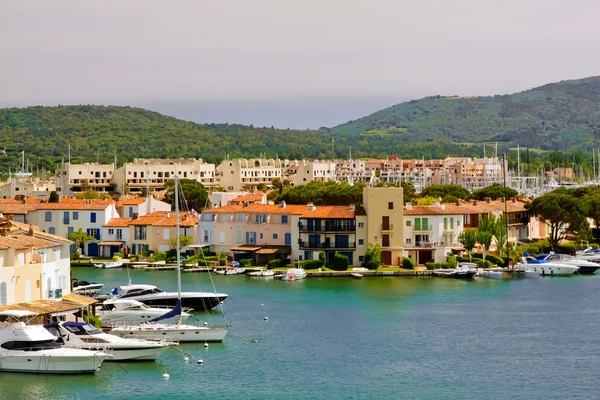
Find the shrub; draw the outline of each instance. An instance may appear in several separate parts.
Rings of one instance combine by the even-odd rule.
[[[301,262],[301,266],[305,269],[316,269],[321,268],[324,266],[324,262],[321,260],[306,260]]]
[[[319,254],[319,260],[320,260],[324,263],[326,263],[326,255],[325,251],[320,251]]]
[[[469,258],[461,257],[457,257],[457,261],[460,262],[470,262],[476,264],[479,268],[488,268],[492,267],[492,263],[488,260],[483,260],[478,258],[474,258],[470,261]]]
[[[83,318],[85,322],[91,324],[97,328],[101,328],[102,326],[102,322],[100,318],[99,317],[87,312],[87,310],[83,310]]]
[[[239,262],[242,267],[246,268],[251,267],[253,259],[241,259]]]
[[[448,263],[444,262],[426,262],[425,265],[428,270],[443,269],[452,268],[448,266]]]
[[[501,257],[496,256],[491,254],[487,254],[486,256],[486,260],[491,262],[492,264],[499,265],[503,265],[505,260]],[[472,256],[473,259],[482,259],[482,254],[480,253],[473,253]]]
[[[556,252],[559,253],[573,255],[575,254],[577,247],[575,243],[570,241],[566,241],[559,243],[556,248]]]
[[[133,262],[137,262],[138,260],[138,256],[136,255],[134,255],[130,257],[130,261]]]
[[[413,269],[415,268],[417,264],[416,263],[412,258],[408,257],[404,257],[402,264],[402,268],[407,269]]]
[[[333,261],[331,268],[336,271],[345,271],[347,270],[349,266],[349,262],[348,257],[341,254],[336,253],[334,256]],[[324,262],[320,259],[319,260],[320,262]]]
[[[276,260],[272,260],[267,263],[267,268],[270,269],[278,268],[282,268],[289,264],[289,259],[274,259]]]
[[[227,258],[220,258],[219,261],[219,265],[222,266],[226,266],[227,264]]]
[[[167,253],[165,252],[157,252],[152,255],[151,260],[153,262],[161,261],[165,261],[167,258]],[[175,259],[176,261],[176,256]]]
[[[80,257],[80,252],[77,250],[75,250],[75,251],[71,253],[70,258],[72,260],[78,260]]]
[[[446,258],[446,262],[449,266],[449,268],[456,268],[458,264],[457,258],[455,255],[449,254]]]
[[[374,245],[369,242],[368,248],[364,256],[364,260],[361,266],[370,270],[374,270],[380,267],[381,263],[381,248],[379,244]]]

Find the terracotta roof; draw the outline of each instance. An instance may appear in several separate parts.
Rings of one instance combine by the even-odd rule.
[[[403,215],[455,215],[478,214],[485,214],[498,211],[505,212],[505,203],[501,200],[496,200],[494,201],[460,201],[460,205],[453,203],[443,203],[443,210],[441,205],[421,206],[412,206],[411,209],[404,208]],[[506,205],[506,210],[509,212],[521,212],[526,211],[525,205],[528,201],[520,200],[509,200]]]
[[[129,199],[125,199],[118,202],[117,206],[122,207],[120,206],[131,205],[139,205],[145,202],[147,198],[143,197],[137,197],[139,198]]]
[[[180,226],[185,227],[196,226],[198,223],[198,219],[193,217],[189,216],[185,219],[182,218],[186,218],[184,216],[180,216]],[[173,216],[168,218],[164,218],[158,222],[153,225],[155,226],[170,226],[175,227],[177,222],[175,217]]]
[[[286,207],[280,207],[279,205],[267,204],[251,204],[245,205],[234,204],[208,210],[205,212],[226,213],[235,213],[240,212],[247,213],[270,214],[302,214],[307,207],[306,205],[286,205]]]
[[[154,225],[166,217],[161,216],[145,215],[143,216],[142,216],[137,219],[133,219],[129,224],[131,227],[131,225],[136,226],[141,226]]]
[[[111,218],[107,223],[102,226],[105,227],[128,227],[130,223],[133,219],[131,218]]]
[[[40,231],[38,226],[22,223],[15,221],[10,221],[10,223],[13,227],[11,231],[19,230],[24,232],[28,232],[31,228],[35,237],[40,237],[60,242],[72,243],[71,241],[64,237],[44,232]]]
[[[111,200],[80,200],[64,198],[58,203],[42,203],[37,206],[37,209],[42,210],[51,210],[55,209],[58,210],[105,210],[108,206],[114,202]]]
[[[124,244],[126,242],[122,241],[102,241],[97,244],[100,246],[120,246]]]
[[[34,211],[39,207],[33,204],[24,204],[21,202],[14,203],[10,202],[0,203],[0,212],[7,215],[20,214],[26,214],[29,212]]]
[[[231,200],[231,203],[236,203],[240,202],[242,203],[247,202],[252,203],[258,201],[262,201],[264,194],[263,192],[259,192],[255,193],[251,193],[239,196]]]
[[[36,249],[51,248],[59,246],[59,244],[55,242],[31,236],[24,234],[15,234],[17,235],[4,236],[0,236],[0,245],[4,247],[16,249],[21,249],[32,248]]]
[[[312,210],[305,206],[305,210],[301,216],[303,218],[336,218],[353,219],[355,215],[355,211],[350,209],[349,206],[317,206]]]

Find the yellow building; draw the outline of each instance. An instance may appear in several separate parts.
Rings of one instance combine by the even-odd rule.
[[[379,244],[381,247],[381,263],[385,266],[396,266],[401,264],[402,259],[404,242],[403,233],[403,225],[404,221],[403,212],[403,192],[402,188],[385,187],[380,188],[366,187],[363,190],[363,205],[366,212],[367,226],[367,237],[366,239],[368,244]]]

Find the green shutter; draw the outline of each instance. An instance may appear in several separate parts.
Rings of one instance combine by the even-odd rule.
[[[447,230],[448,228],[448,218],[446,217],[444,217],[444,230]]]
[[[414,225],[414,230],[416,231],[420,231],[421,229],[421,219],[419,218],[415,218]]]
[[[429,230],[428,219],[429,218],[422,218],[421,224],[422,226],[422,230],[426,231]]]
[[[454,230],[454,217],[451,217],[450,220],[450,229],[453,230]]]

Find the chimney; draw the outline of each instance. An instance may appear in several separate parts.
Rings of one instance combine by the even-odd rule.
[[[406,210],[412,210],[412,203],[408,202],[405,205]]]
[[[139,214],[137,213],[133,213],[132,216],[133,220],[135,220],[139,219]]]
[[[33,225],[29,225],[29,229],[27,234],[30,236],[34,236],[34,230],[32,226]]]
[[[478,205],[477,204],[477,200],[474,200],[473,203],[474,206]]]
[[[279,208],[286,208],[286,203],[285,201],[281,201],[278,205]]]
[[[489,197],[487,197],[483,199],[488,203],[491,203],[491,198]]]
[[[460,206],[461,205],[460,200],[461,199],[457,199],[455,204],[457,205],[455,206]]]
[[[355,204],[350,204],[349,207],[349,211],[355,211],[356,209]]]

